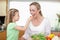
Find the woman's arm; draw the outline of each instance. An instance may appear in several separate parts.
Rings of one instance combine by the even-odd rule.
[[[20,38],[18,39],[20,40],[26,40],[22,37]]]
[[[28,40],[28,39],[30,36],[31,32],[29,27],[30,27],[30,24],[28,28],[27,28],[24,34],[21,38],[21,39]]]

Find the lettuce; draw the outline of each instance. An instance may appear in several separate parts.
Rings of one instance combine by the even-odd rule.
[[[41,34],[36,35],[36,34],[31,36],[32,39],[35,40],[46,40],[45,35],[40,33]]]

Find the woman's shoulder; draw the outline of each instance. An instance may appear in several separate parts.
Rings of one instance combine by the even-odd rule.
[[[50,18],[45,18],[44,23],[47,24],[51,24],[50,20],[48,19]]]
[[[47,22],[51,21],[49,19],[45,17],[44,20]]]

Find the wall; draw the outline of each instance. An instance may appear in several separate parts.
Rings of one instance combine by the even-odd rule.
[[[49,2],[43,1],[39,1],[40,5],[41,5],[41,9],[44,17],[48,18],[49,19],[51,23],[51,27],[55,27],[55,23],[58,21],[56,20],[57,18],[56,14],[59,12],[60,12],[60,3],[58,2]],[[29,8],[29,4],[32,2],[26,2],[22,1],[24,2],[18,1],[20,2],[16,1],[18,2],[14,1],[10,1],[9,6],[9,10],[11,8],[15,8],[19,10],[20,11],[19,15],[20,13],[20,18],[18,22],[17,23],[18,25],[23,26],[24,26],[27,20],[30,15]],[[38,2],[38,1],[37,0],[37,2]]]

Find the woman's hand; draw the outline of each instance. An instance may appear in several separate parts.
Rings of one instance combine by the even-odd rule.
[[[20,40],[26,40],[22,37],[20,38],[18,39]]]
[[[31,36],[30,38],[29,36],[28,40],[32,40]]]

